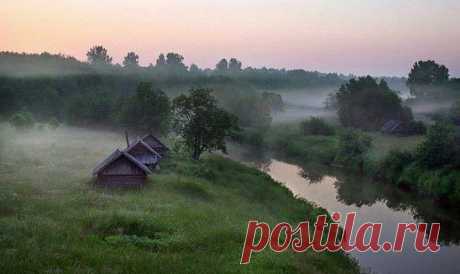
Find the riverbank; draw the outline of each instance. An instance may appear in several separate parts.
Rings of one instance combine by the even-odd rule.
[[[380,242],[393,241],[398,223],[441,223],[440,237],[441,249],[438,253],[420,253],[415,251],[413,245],[415,238],[412,233],[407,233],[402,253],[384,252],[352,252],[351,255],[358,260],[360,267],[364,269],[369,273],[407,273],[428,274],[435,273],[450,274],[459,273],[460,268],[456,261],[451,259],[460,256],[459,236],[460,228],[460,218],[450,209],[441,207],[428,198],[422,198],[412,191],[405,191],[391,184],[379,183],[362,176],[355,176],[338,168],[319,166],[300,165],[284,159],[272,158],[273,155],[259,155],[245,147],[234,145],[229,148],[230,157],[256,166],[287,187],[298,196],[313,202],[331,212],[339,212],[343,215],[353,211],[358,215],[357,224],[370,223],[383,223],[383,232]]]
[[[244,267],[239,264],[247,223],[251,218],[274,224],[283,221],[294,223],[307,219],[313,220],[324,211],[305,200],[294,198],[290,191],[260,171],[218,156],[209,156],[199,162],[193,161],[179,155],[173,155],[161,163],[161,169],[149,177],[148,183],[144,189],[126,191],[97,189],[92,187],[90,174],[93,167],[115,148],[124,146],[124,136],[108,132],[70,128],[35,131],[18,134],[11,129],[1,126],[0,179],[3,183],[0,187],[0,268],[7,273],[45,272],[60,273],[76,272],[95,273],[317,273],[359,273],[358,265],[346,255],[339,253],[319,253],[309,252],[298,254],[288,252],[277,254],[268,250],[254,255],[250,265]]]
[[[421,165],[417,153],[421,145],[430,146],[424,156],[428,159],[434,158],[438,154],[443,154],[443,150],[438,152],[442,148],[442,144],[437,145],[426,144],[427,136],[411,136],[405,137],[386,135],[377,132],[365,133],[370,137],[371,143],[370,149],[359,158],[362,162],[357,161],[352,157],[346,162],[337,161],[337,156],[340,150],[340,132],[344,130],[336,125],[331,127],[333,133],[326,135],[305,134],[298,123],[276,124],[263,135],[256,135],[251,132],[241,138],[242,142],[255,146],[262,150],[266,150],[274,152],[278,158],[291,160],[303,165],[330,166],[338,167],[347,172],[394,184],[399,187],[409,188],[424,197],[428,196],[447,205],[453,205],[460,201],[460,172],[454,164],[433,168],[428,168]],[[442,136],[433,140],[443,139]],[[432,132],[438,132],[437,128]]]

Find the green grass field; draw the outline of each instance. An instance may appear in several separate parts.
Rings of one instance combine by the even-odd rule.
[[[198,163],[177,155],[161,161],[161,170],[151,175],[145,188],[136,190],[111,190],[94,188],[91,184],[91,171],[94,166],[116,148],[125,146],[123,136],[115,133],[71,128],[59,128],[55,130],[36,130],[19,134],[9,127],[0,124],[0,272],[5,273],[358,273],[357,265],[345,255],[309,252],[300,254],[288,252],[276,254],[268,250],[258,254],[253,254],[251,265],[241,266],[239,262],[248,219],[255,219],[273,224],[282,220],[294,224],[306,218],[311,220],[324,210],[315,207],[307,202],[294,198],[288,190],[257,170],[218,156],[208,156]]]
[[[268,146],[275,151],[281,152],[287,156],[306,162],[314,162],[326,164],[332,163],[335,157],[338,143],[338,135],[331,136],[305,135],[300,131],[300,127],[298,123],[286,123],[273,126],[268,133],[266,139]],[[370,161],[378,161],[383,159],[388,152],[395,149],[402,150],[414,151],[418,145],[424,140],[425,136],[411,136],[405,137],[383,134],[379,132],[368,133],[372,139],[372,146],[368,153]]]

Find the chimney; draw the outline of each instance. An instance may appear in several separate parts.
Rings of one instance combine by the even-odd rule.
[[[129,141],[128,131],[126,129],[125,131],[125,137],[127,146],[128,148],[130,144]]]

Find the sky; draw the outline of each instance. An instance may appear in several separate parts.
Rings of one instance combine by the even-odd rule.
[[[243,66],[287,68],[300,68],[325,72],[353,73],[357,75],[392,76],[406,76],[415,61],[431,59],[447,66],[453,76],[460,76],[460,0],[220,0],[125,0],[2,0],[0,7],[0,51],[9,51],[38,53],[43,51],[71,55],[85,61],[87,51],[92,45],[101,44],[107,48],[116,63],[121,61],[128,51],[135,51],[140,57],[140,63],[146,65],[153,63],[160,53],[177,52],[184,56],[186,64],[194,63],[202,67],[214,67],[219,59],[235,57],[243,62]]]

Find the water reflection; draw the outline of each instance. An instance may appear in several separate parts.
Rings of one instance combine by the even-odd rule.
[[[254,165],[267,173],[273,178],[287,186],[294,194],[315,203],[331,212],[336,211],[344,214],[355,210],[358,214],[358,223],[371,222],[381,222],[385,225],[382,234],[381,241],[393,241],[397,224],[404,222],[423,222],[430,223],[437,222],[441,223],[440,240],[442,247],[438,253],[416,253],[412,247],[414,236],[407,235],[405,245],[403,253],[359,253],[355,252],[351,254],[357,258],[361,266],[369,268],[378,273],[460,273],[460,265],[458,261],[460,257],[460,215],[457,210],[441,207],[430,199],[417,197],[413,192],[401,190],[393,185],[377,182],[348,174],[336,169],[312,165],[289,164],[275,159],[283,159],[278,155],[272,155],[258,151],[249,150],[238,146],[239,154],[233,154],[233,148],[229,149],[232,158]]]

